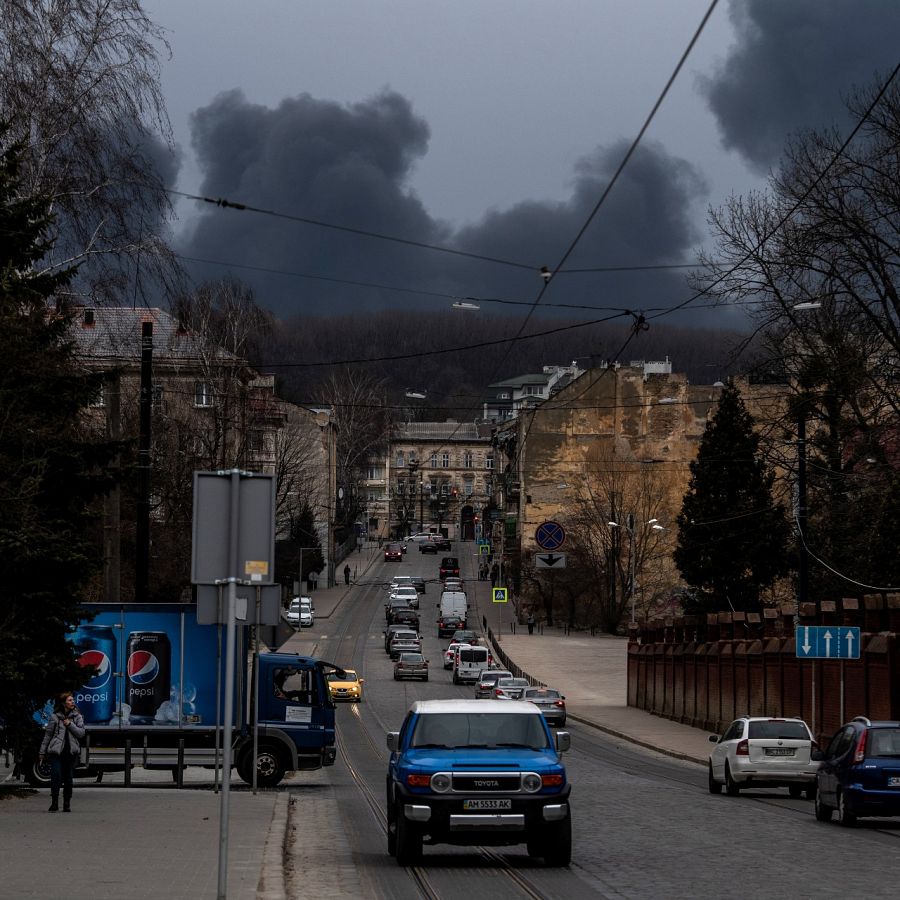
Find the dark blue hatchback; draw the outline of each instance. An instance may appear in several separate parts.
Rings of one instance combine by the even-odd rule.
[[[858,818],[900,816],[900,722],[873,722],[864,717],[857,717],[838,731],[832,738],[826,750],[812,755],[821,762],[817,774],[816,819],[825,822],[830,821],[836,811],[839,824],[849,827],[855,825]]]

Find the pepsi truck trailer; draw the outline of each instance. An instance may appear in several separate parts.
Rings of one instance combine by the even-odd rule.
[[[255,763],[258,786],[276,786],[287,772],[333,765],[335,758],[335,710],[326,681],[326,672],[340,667],[321,660],[284,653],[260,653],[255,684],[247,629],[239,629],[234,704],[236,722],[230,727],[222,727],[225,655],[223,626],[198,624],[194,604],[102,604],[85,608],[89,617],[70,637],[87,676],[74,695],[87,730],[78,775],[101,775],[107,771],[126,771],[128,777],[133,767],[169,770],[180,784],[185,765],[213,767],[221,764],[224,741],[229,739],[238,776],[252,784]],[[23,775],[33,786],[49,785],[49,766],[39,764],[36,745],[19,761]],[[42,714],[49,716],[50,704]]]

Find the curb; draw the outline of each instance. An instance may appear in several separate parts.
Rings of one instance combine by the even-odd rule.
[[[284,869],[286,858],[285,846],[286,842],[289,805],[289,793],[281,792],[277,797],[264,848],[261,859],[261,872],[256,893],[257,900],[286,900],[285,874]]]

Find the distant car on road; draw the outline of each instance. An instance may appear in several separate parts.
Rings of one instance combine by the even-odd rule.
[[[434,540],[426,540],[419,542],[419,553],[428,553],[436,555],[439,549],[437,542]]]
[[[460,572],[458,558],[449,556],[442,559],[439,569],[439,576],[442,580],[448,576],[459,576]]]
[[[824,751],[814,752],[813,759],[817,764],[816,818],[823,822],[830,821],[836,811],[838,823],[846,827],[854,827],[858,818],[900,816],[900,721],[872,721],[864,717],[857,717],[838,731],[832,738]]]
[[[399,586],[392,589],[389,595],[389,600],[401,599],[406,600],[411,607],[415,609],[419,608],[419,592],[412,584],[407,586]]]
[[[459,629],[452,635],[451,640],[456,642],[469,644],[475,646],[480,643],[480,639],[475,631],[468,629]]]
[[[565,698],[559,691],[549,688],[529,687],[522,692],[521,700],[534,703],[541,711],[548,723],[560,727],[564,726],[566,722],[566,709]]]
[[[527,679],[511,676],[498,679],[494,687],[493,694],[494,699],[507,700],[518,700],[530,685]]]
[[[419,532],[414,534],[409,535],[405,538],[405,542],[410,543],[419,543],[430,540],[435,536],[429,532]]]
[[[388,544],[384,550],[384,561],[402,561],[403,555],[403,551],[401,545],[397,544]]]
[[[351,669],[345,669],[343,677],[334,671],[328,673],[326,678],[333,701],[347,701],[362,702],[364,679],[359,677],[356,671]]]
[[[475,699],[490,699],[494,697],[494,689],[498,681],[502,678],[512,677],[512,673],[504,669],[485,669],[480,672],[476,682]]]
[[[311,598],[307,597],[296,597],[291,601],[286,615],[286,619],[288,623],[297,627],[311,627],[314,623],[314,609]]]
[[[438,638],[443,638],[450,637],[464,626],[465,622],[461,617],[453,615],[440,617],[437,622],[437,634]]]
[[[421,652],[404,652],[399,655],[394,667],[394,680],[400,680],[406,678],[417,678],[424,681],[429,681],[429,672],[428,668],[429,662]]]
[[[467,642],[458,642],[454,640],[451,642],[443,653],[443,665],[444,669],[452,669],[454,664],[455,654],[456,649],[464,643]]]
[[[709,758],[708,771],[709,793],[719,794],[724,786],[728,796],[736,796],[742,788],[761,787],[788,787],[791,797],[799,797],[805,790],[808,799],[814,798],[817,763],[810,759],[814,743],[809,727],[801,718],[741,717],[732,722],[722,736],[710,736],[709,740],[717,744]]]
[[[396,660],[403,652],[421,652],[421,639],[415,631],[409,630],[395,632],[390,641],[389,655],[392,660]]]

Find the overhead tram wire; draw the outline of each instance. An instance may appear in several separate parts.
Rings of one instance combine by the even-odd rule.
[[[418,248],[505,266],[535,271],[538,267],[532,264],[474,253],[444,246],[376,232],[364,229],[333,223],[269,209],[260,208],[222,198],[213,198],[166,188],[167,193],[203,202],[225,209],[232,209],[249,212],[294,222]]]

